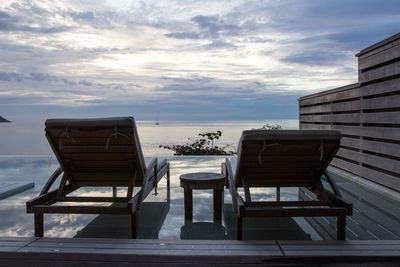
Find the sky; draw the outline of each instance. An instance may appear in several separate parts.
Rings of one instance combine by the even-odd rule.
[[[84,117],[133,116],[138,120],[233,120],[298,119],[298,98],[305,95],[357,82],[357,52],[379,41],[398,33],[400,29],[400,1],[339,0],[227,1],[149,1],[75,0],[0,1],[0,115],[9,120],[38,120],[57,117]]]

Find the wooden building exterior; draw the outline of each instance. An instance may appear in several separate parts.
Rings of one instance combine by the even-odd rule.
[[[400,192],[400,33],[393,36],[362,50],[357,54],[358,60],[358,83],[299,98],[299,117],[300,129],[331,129],[340,130],[343,135],[341,142],[341,147],[333,161],[332,165],[390,189]]]

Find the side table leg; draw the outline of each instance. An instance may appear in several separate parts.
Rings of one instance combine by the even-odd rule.
[[[185,216],[185,220],[192,220],[193,216],[192,215],[193,206],[192,193],[192,189],[184,189],[184,200]]]
[[[222,212],[223,194],[223,190],[221,189],[213,189],[213,195],[214,215],[214,219],[219,220],[223,219],[222,218]]]

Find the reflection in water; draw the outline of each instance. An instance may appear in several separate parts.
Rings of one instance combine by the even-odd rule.
[[[113,215],[103,214],[98,216],[75,235],[75,237],[109,238],[131,238],[131,215]],[[143,239],[158,239],[158,235],[168,213],[170,206],[170,202],[144,202],[142,207],[138,214],[138,238]]]
[[[227,236],[225,227],[222,224],[222,220],[214,220],[214,222],[194,222],[191,220],[185,220],[185,224],[181,227],[181,231],[180,238],[183,240],[223,240],[228,239]]]
[[[166,202],[144,202],[141,208],[137,213],[137,224],[138,231],[137,238],[144,239],[158,239],[160,230],[170,209],[170,190],[164,186],[159,192],[161,199],[165,199]],[[109,238],[131,238],[132,225],[131,223],[131,215],[120,215],[100,214],[92,221],[75,235],[75,237]],[[120,203],[115,203],[112,205],[127,205]],[[161,181],[159,185],[164,184]],[[166,199],[164,194],[166,190]],[[147,198],[152,198],[151,195]]]
[[[220,167],[225,157],[193,157],[173,157],[169,158],[171,166],[171,189],[169,206],[165,178],[160,181],[157,197],[151,194],[145,200],[141,216],[139,216],[139,237],[146,238],[173,239],[192,239],[209,232],[209,239],[234,239],[236,235],[236,222],[231,205],[231,196],[226,188],[225,192],[225,202],[223,212],[223,220],[219,223],[213,222],[213,198],[212,190],[193,190],[193,222],[184,222],[184,210],[183,191],[179,183],[179,176],[185,173],[201,171],[208,172],[220,172]],[[54,157],[45,156],[43,157],[0,157],[0,180],[36,182],[34,188],[0,201],[0,236],[33,236],[34,229],[33,220],[33,214],[26,214],[26,201],[37,196],[50,175],[59,165]],[[348,219],[347,224],[350,230],[346,235],[349,239],[372,239],[376,237],[386,239],[400,239],[400,219],[394,215],[399,214],[400,208],[399,203],[388,199],[357,184],[350,182],[342,177],[333,175],[337,185],[343,187],[342,193],[346,199],[353,203],[355,208],[354,215]],[[46,214],[44,224],[45,236],[54,237],[95,236],[91,233],[99,233],[104,237],[111,232],[115,233],[115,237],[130,237],[130,220],[126,220],[118,215],[112,217],[92,215],[60,214]],[[291,218],[244,218],[244,239],[309,239],[308,230],[304,232]],[[272,189],[252,189],[253,197],[268,201],[276,199],[276,191]],[[81,193],[87,195],[104,195],[111,196],[111,188],[84,188]],[[281,188],[281,200],[295,200],[298,196],[298,188]],[[322,224],[330,226],[324,219],[320,219],[316,228]],[[126,193],[123,189],[119,188],[118,194]],[[90,232],[92,227],[101,227]],[[125,229],[124,224],[129,225]]]
[[[291,217],[258,217],[254,218],[250,217],[245,217],[243,220],[243,240],[310,240],[310,235],[303,230]],[[236,222],[236,215],[233,211],[232,204],[224,204],[223,211],[224,220],[226,224],[227,233],[228,239],[235,239],[237,235],[236,234],[237,229]]]

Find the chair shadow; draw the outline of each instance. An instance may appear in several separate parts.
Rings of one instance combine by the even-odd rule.
[[[91,238],[122,238],[131,239],[131,215],[118,215],[100,214],[74,236],[76,238],[80,238],[84,237]],[[143,202],[143,206],[138,213],[138,233],[137,238],[144,239],[157,239],[161,228],[170,209],[170,201],[166,202]]]
[[[227,239],[226,230],[222,224],[222,220],[214,220],[214,222],[192,222],[192,220],[185,220],[185,224],[181,227],[181,231],[180,238],[183,240],[223,240]]]
[[[310,235],[305,232],[291,217],[263,217],[249,218],[245,217],[243,221],[243,240],[311,240]],[[236,216],[233,211],[232,204],[224,204],[223,211],[224,220],[227,232],[227,239],[236,239],[237,231],[237,225]]]

